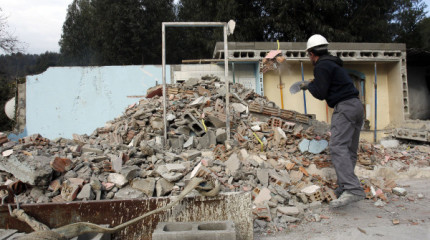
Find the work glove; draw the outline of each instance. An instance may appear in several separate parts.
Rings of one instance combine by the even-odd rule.
[[[307,90],[308,88],[309,83],[310,85],[310,81],[306,80],[302,82],[299,87],[300,87],[301,90]]]

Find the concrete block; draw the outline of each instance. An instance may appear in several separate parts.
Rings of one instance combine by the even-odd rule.
[[[236,235],[235,226],[232,221],[215,221],[211,222],[178,222],[172,223],[164,222],[160,222],[152,235],[152,240],[198,240],[202,239],[209,240],[236,240]]]
[[[187,112],[183,115],[183,119],[189,122],[188,125],[189,129],[194,132],[197,136],[202,136],[205,132],[204,128],[200,122],[198,121],[197,120],[191,113]]]

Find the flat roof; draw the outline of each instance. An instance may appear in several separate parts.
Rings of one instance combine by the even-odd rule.
[[[329,50],[374,50],[372,51],[381,50],[395,50],[406,51],[406,44],[402,43],[366,43],[344,42],[333,42],[329,44]],[[277,42],[228,42],[228,51],[241,50],[266,50],[268,51],[277,49]],[[280,50],[302,50],[302,51],[306,49],[306,42],[280,42]],[[215,46],[214,52],[223,51],[224,47],[224,42],[217,42]]]

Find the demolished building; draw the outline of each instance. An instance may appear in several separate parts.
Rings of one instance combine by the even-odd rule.
[[[110,200],[145,199],[155,197],[176,196],[184,189],[194,169],[206,169],[221,183],[221,193],[245,192],[252,201],[252,206],[241,206],[245,217],[251,210],[254,223],[235,222],[245,228],[241,231],[249,234],[250,224],[259,230],[284,228],[306,219],[319,218],[315,211],[324,202],[328,202],[336,198],[332,190],[336,187],[335,174],[329,157],[327,124],[316,120],[313,116],[280,108],[266,97],[260,95],[240,84],[232,84],[230,88],[232,93],[230,110],[232,139],[226,139],[225,125],[224,82],[214,76],[206,76],[200,79],[192,78],[184,82],[167,85],[168,107],[167,111],[168,131],[167,147],[163,145],[163,113],[160,86],[148,90],[147,97],[126,108],[123,115],[111,120],[88,135],[74,135],[73,139],[59,138],[50,140],[38,134],[25,137],[16,142],[7,141],[3,136],[0,165],[2,172],[2,200],[24,204],[55,204],[80,202],[85,206],[89,201]],[[396,194],[392,192],[396,186],[394,174],[401,169],[405,173],[413,174],[415,168],[428,169],[430,161],[428,146],[420,146],[410,149],[403,148],[391,149],[361,141],[358,163],[360,171],[365,171],[363,183],[369,198],[385,202]],[[158,220],[154,218],[150,224],[142,222],[136,235],[154,228]],[[75,212],[69,221],[77,221],[83,213]],[[2,218],[9,222],[11,218],[5,210]],[[232,215],[221,215],[228,220]],[[126,238],[127,234],[123,232],[119,236]],[[53,228],[60,222],[50,223]],[[249,239],[250,235],[246,235],[240,239]],[[29,231],[27,226],[20,231]],[[174,215],[175,211],[165,214]]]

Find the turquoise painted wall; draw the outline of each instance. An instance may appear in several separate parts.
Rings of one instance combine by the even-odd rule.
[[[145,95],[148,88],[162,83],[162,66],[143,66],[114,66],[92,67],[52,67],[40,75],[27,76],[26,97],[26,127],[27,135],[38,133],[47,138],[52,139],[59,137],[72,138],[72,134],[91,134],[96,128],[104,126],[106,122],[122,115],[127,106],[137,102],[140,98],[131,98],[126,96],[140,96]],[[170,66],[166,66],[166,81],[170,84]]]

